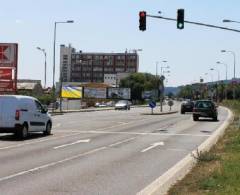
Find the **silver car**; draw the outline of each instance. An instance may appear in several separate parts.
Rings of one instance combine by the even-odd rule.
[[[130,102],[127,100],[122,100],[118,101],[115,105],[115,110],[121,110],[119,109],[126,110],[130,110]]]

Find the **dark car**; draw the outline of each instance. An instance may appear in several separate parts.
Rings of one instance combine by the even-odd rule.
[[[192,112],[193,111],[194,103],[193,101],[189,100],[186,101],[181,104],[181,114],[185,114],[185,112]]]
[[[196,101],[194,106],[193,113],[193,120],[195,121],[199,120],[199,116],[200,117],[212,118],[215,121],[219,120],[218,119],[218,114],[217,107],[214,103],[213,101],[209,100],[200,100]]]

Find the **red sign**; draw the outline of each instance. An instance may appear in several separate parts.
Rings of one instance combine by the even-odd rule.
[[[12,80],[12,69],[10,68],[1,68],[0,66],[0,81],[1,79],[6,80]]]
[[[14,93],[16,93],[17,79],[17,70],[18,50],[18,45],[15,43],[0,43],[0,90],[1,94],[4,94],[9,92]]]

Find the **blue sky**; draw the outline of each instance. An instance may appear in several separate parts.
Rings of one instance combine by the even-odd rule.
[[[240,24],[232,23],[224,23],[220,22],[225,18],[240,21],[240,16],[239,11],[240,5],[240,1],[236,0],[221,1],[217,0],[204,0],[200,1],[186,0],[140,0],[136,1],[124,0],[118,1],[100,0],[43,0],[39,1],[33,0],[10,0],[1,2],[0,13],[0,23],[1,27],[0,36],[0,42],[15,42],[19,44],[19,78],[44,79],[44,59],[42,53],[35,48],[38,46],[47,50],[47,63],[48,67],[47,76],[48,85],[51,85],[52,81],[53,49],[53,29],[55,21],[75,20],[74,24],[59,24],[57,29],[56,72],[56,78],[59,77],[59,45],[62,44],[68,45],[70,43],[78,50],[82,50],[88,52],[123,52],[127,49],[136,49],[140,48],[144,51],[139,52],[140,58],[140,72],[149,72],[155,74],[155,65],[157,61],[167,60],[171,70],[168,86],[176,86],[190,83],[196,81],[207,72],[210,73],[209,68],[218,68],[221,74],[221,78],[225,78],[225,70],[223,65],[217,65],[215,61],[221,61],[227,63],[229,68],[228,78],[233,78],[233,56],[229,53],[221,53],[220,50],[224,49],[236,52],[236,75],[240,78],[240,34],[238,33],[225,31],[186,24],[184,30],[180,30],[176,29],[176,23],[152,18],[147,18],[147,29],[144,33],[138,30],[138,11],[145,10],[148,14],[157,15],[160,10],[163,16],[176,18],[176,13],[178,8],[185,8],[185,20],[195,21],[230,27],[240,29]],[[217,72],[212,72],[214,80],[217,79]],[[204,77],[209,81],[211,77]]]

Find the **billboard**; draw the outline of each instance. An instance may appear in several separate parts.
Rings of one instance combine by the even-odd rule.
[[[61,97],[63,98],[74,99],[78,99],[82,98],[82,87],[74,86],[63,86],[61,92]]]
[[[145,99],[158,99],[158,90],[150,90],[148,91],[143,91],[142,94],[142,98]]]
[[[84,98],[91,98],[106,99],[107,97],[107,89],[105,88],[96,88],[88,87],[84,87]]]
[[[131,99],[131,92],[130,88],[108,88],[108,98],[115,99]]]
[[[17,70],[18,50],[18,45],[15,43],[0,43],[0,90],[1,94],[4,94],[5,92],[10,93],[16,93],[17,87]]]

